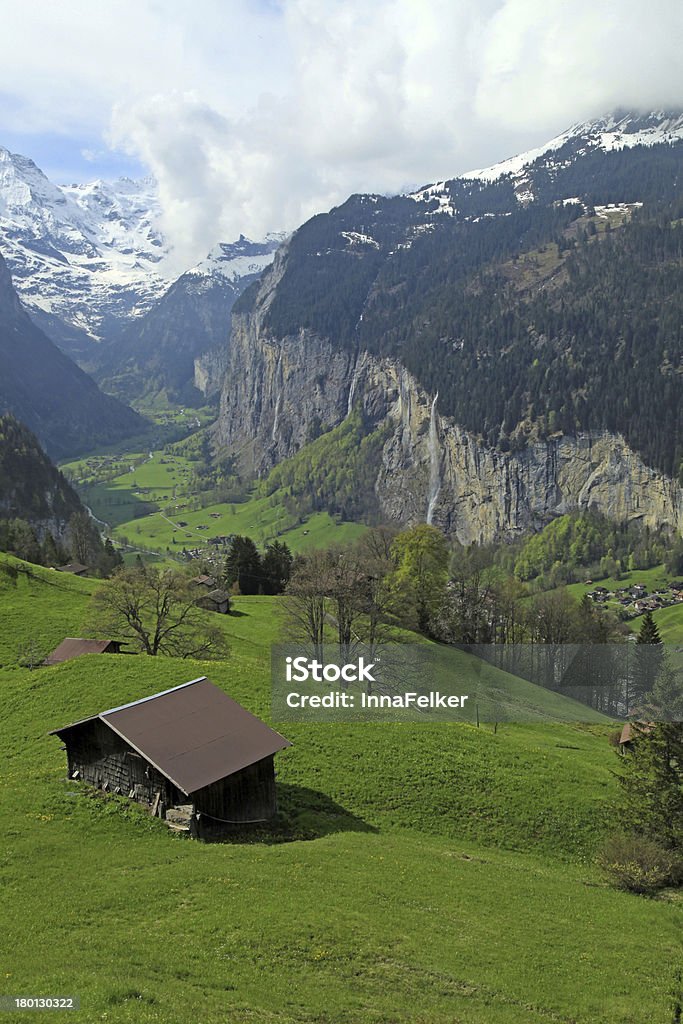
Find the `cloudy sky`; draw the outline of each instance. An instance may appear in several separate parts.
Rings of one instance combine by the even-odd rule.
[[[0,74],[0,144],[31,157],[57,182],[152,173],[159,181],[165,232],[184,266],[201,257],[218,240],[291,228],[356,191],[394,192],[486,165],[540,143],[577,121],[620,106],[652,107],[683,106],[683,66],[679,50],[683,32],[683,4],[678,0],[413,0],[62,0],[0,0],[4,43]]]

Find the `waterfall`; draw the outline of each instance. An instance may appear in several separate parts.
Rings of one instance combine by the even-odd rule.
[[[278,392],[276,401],[272,431],[272,440],[277,442],[277,436],[279,421],[279,416],[281,400],[281,394],[282,393]]]
[[[402,368],[400,377],[399,390],[399,409],[401,420],[401,438],[403,450],[406,455],[410,452],[411,446],[410,426],[411,414],[411,395],[409,378],[406,370]]]
[[[356,363],[354,369],[349,392],[347,406],[347,417],[352,414],[354,400],[361,369],[363,362],[363,357],[361,356]]]
[[[273,424],[271,437],[273,441],[277,441],[277,437],[283,385],[281,366],[282,362],[282,348],[281,350],[278,359],[274,376],[274,386],[278,388],[275,407]]]
[[[430,468],[429,493],[426,520],[427,524],[431,525],[434,511],[441,487],[441,471],[440,466],[441,458],[437,420],[436,405],[438,398],[438,391],[433,400],[431,407],[428,447],[430,458]]]

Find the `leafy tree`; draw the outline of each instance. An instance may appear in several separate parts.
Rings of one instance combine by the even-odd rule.
[[[23,560],[37,564],[42,564],[42,549],[35,530],[27,521],[16,519],[9,522],[8,527],[8,550]]]
[[[396,567],[388,582],[393,599],[393,611],[401,621],[425,633],[430,632],[444,601],[448,572],[449,552],[445,538],[439,530],[429,525],[422,524],[400,533],[393,542],[391,550]]]
[[[325,604],[327,589],[327,576],[329,569],[329,555],[325,552],[316,551],[295,561],[290,581],[287,587],[287,607],[292,631],[296,637],[304,640],[311,644],[317,658],[321,659],[326,615]]]
[[[91,627],[97,635],[112,637],[132,643],[138,650],[151,656],[162,654],[174,657],[218,658],[227,656],[227,648],[223,632],[207,624],[205,615],[196,605],[196,592],[186,575],[179,571],[137,566],[119,569],[110,581],[98,589],[92,599],[90,613]]]
[[[391,594],[387,583],[395,567],[392,555],[392,545],[397,533],[396,529],[386,526],[379,526],[368,531],[355,545],[355,554],[363,570],[363,585],[358,596],[363,619],[360,629],[363,641],[371,646],[386,640],[386,625],[391,605]]]
[[[86,511],[74,513],[69,520],[68,535],[68,540],[73,560],[86,565],[90,565],[97,550],[102,548],[99,542],[99,535]]]

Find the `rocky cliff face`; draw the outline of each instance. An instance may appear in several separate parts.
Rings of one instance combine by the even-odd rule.
[[[253,312],[235,317],[215,439],[239,455],[245,469],[261,474],[299,449],[318,431],[338,425],[359,402],[369,423],[392,425],[375,486],[379,504],[388,519],[403,525],[428,521],[467,544],[537,529],[552,518],[578,508],[594,508],[617,520],[637,520],[653,528],[668,526],[683,530],[683,489],[662,474],[647,467],[620,436],[603,433],[553,437],[518,452],[503,453],[486,445],[438,411],[438,396],[427,394],[407,371],[394,361],[334,348],[326,339],[306,330],[282,339],[268,337],[261,323],[283,268],[284,253],[267,275]]]

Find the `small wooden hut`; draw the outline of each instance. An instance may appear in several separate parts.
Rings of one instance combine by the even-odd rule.
[[[43,666],[49,666],[59,664],[85,654],[117,654],[121,653],[122,642],[115,640],[101,640],[85,638],[66,638],[44,659]]]
[[[58,568],[58,571],[81,577],[86,575],[89,571],[89,567],[77,562],[72,562]]]
[[[274,764],[274,754],[292,744],[216,687],[205,676],[160,693],[110,710],[51,732],[65,742],[69,778],[82,780],[107,791],[120,793],[147,805],[154,814],[178,818],[173,809],[182,808],[187,812],[187,829],[194,837],[213,838],[234,830],[235,826],[269,821],[277,812]]]
[[[218,588],[208,593],[204,594],[197,599],[195,603],[202,608],[217,613],[224,614],[228,614],[230,607],[230,596],[227,591]]]

